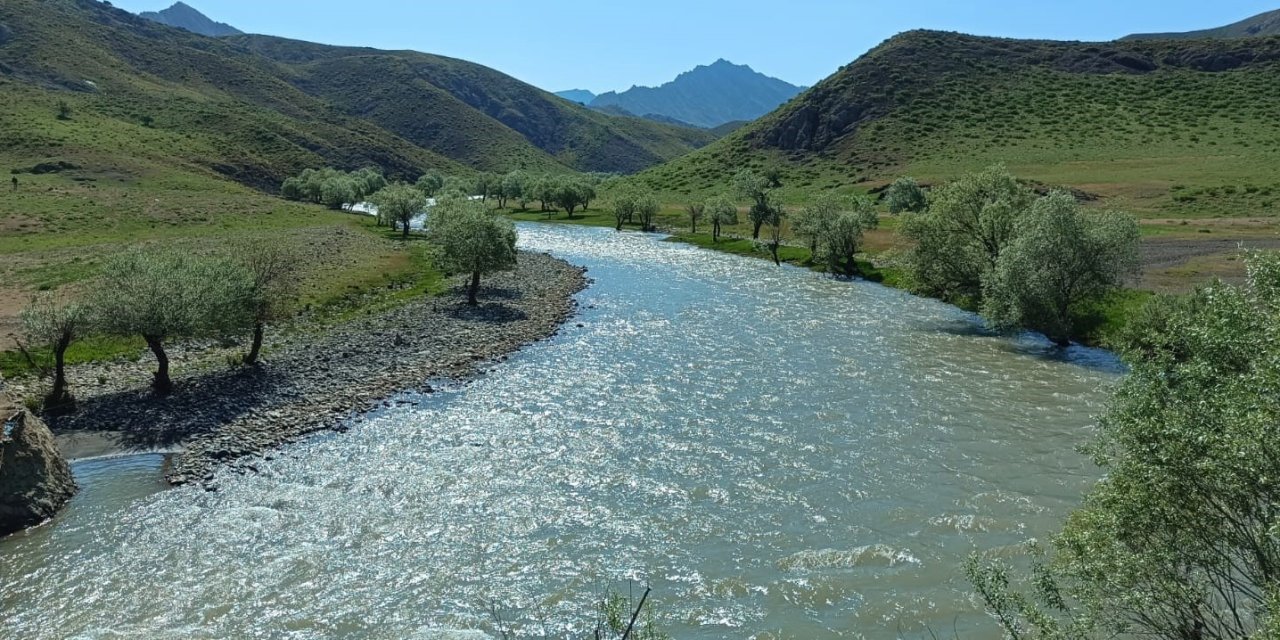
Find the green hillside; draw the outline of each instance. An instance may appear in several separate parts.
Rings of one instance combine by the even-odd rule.
[[[542,168],[557,164],[584,171],[635,172],[710,143],[715,138],[708,133],[632,117],[609,116],[575,104],[486,67],[461,60],[416,52],[328,46],[265,36],[237,36],[227,41],[282,64],[291,82],[304,91],[332,102],[348,113],[368,119],[421,146],[483,169]]]
[[[1223,27],[1185,32],[1165,33],[1149,33],[1126,36],[1123,40],[1147,39],[1193,39],[1216,38],[1236,38],[1280,35],[1280,10],[1274,10]]]
[[[711,141],[710,133],[595,113],[479,65],[424,54],[348,49],[268,38],[212,39],[156,23],[92,0],[8,0],[0,5],[0,74],[7,117],[0,120],[0,161],[16,168],[48,159],[142,171],[186,172],[225,177],[261,189],[275,189],[282,178],[307,168],[329,165],[350,169],[376,164],[393,176],[414,177],[430,166],[449,173],[520,168],[548,170],[637,171]],[[60,101],[72,107],[74,125],[49,128],[42,124]]]
[[[720,191],[739,167],[777,163],[783,170],[790,200],[816,189],[868,190],[906,173],[932,183],[991,163],[1004,162],[1018,175],[1045,183],[1071,185],[1108,203],[1141,213],[1174,216],[1270,215],[1280,198],[1280,79],[1280,38],[1207,41],[1134,41],[1110,43],[1080,43],[1010,40],[917,30],[890,39],[780,109],[706,148],[641,174],[641,179],[670,193],[699,194]]]
[[[273,64],[222,42],[152,22],[89,0],[8,0],[0,6],[0,22],[6,35],[0,45],[0,98],[7,117],[0,119],[0,162],[15,168],[53,158],[79,165],[140,175],[149,173],[224,176],[257,188],[276,188],[281,178],[307,167],[379,165],[393,175],[416,176],[425,165],[463,171],[458,163],[404,140],[371,123],[348,116],[278,78]],[[61,101],[71,107],[70,119],[51,119]]]

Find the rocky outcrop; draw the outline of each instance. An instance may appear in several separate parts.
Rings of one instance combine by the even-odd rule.
[[[0,537],[38,524],[52,517],[74,494],[76,486],[67,462],[58,450],[53,435],[47,426],[37,417],[0,395]]]

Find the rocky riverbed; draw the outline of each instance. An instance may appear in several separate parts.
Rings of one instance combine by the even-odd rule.
[[[253,465],[249,458],[317,431],[338,428],[351,416],[372,409],[402,391],[428,391],[442,380],[461,380],[482,370],[487,362],[503,358],[524,345],[550,336],[575,312],[574,294],[586,286],[585,270],[544,254],[521,252],[518,269],[485,278],[479,307],[466,306],[459,279],[449,293],[412,302],[384,313],[367,315],[319,331],[300,327],[274,340],[274,347],[260,366],[229,369],[204,367],[175,378],[177,389],[168,397],[153,396],[142,373],[151,361],[92,366],[71,373],[72,380],[90,377],[101,382],[97,387],[78,391],[81,403],[73,415],[47,418],[51,427],[65,439],[97,433],[111,434],[121,450],[144,450],[180,446],[181,450],[165,473],[174,484],[209,480],[220,465]]]

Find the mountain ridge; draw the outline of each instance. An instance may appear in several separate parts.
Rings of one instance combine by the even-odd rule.
[[[709,129],[734,121],[755,119],[771,111],[800,93],[804,89],[757,72],[747,65],[736,65],[722,58],[709,65],[701,65],[680,74],[673,80],[656,87],[633,86],[622,92],[611,91],[598,95],[589,105],[595,108],[617,107],[631,113],[666,117]]]
[[[1235,23],[1220,27],[1184,32],[1156,33],[1143,33],[1131,34],[1120,39],[1123,41],[1161,39],[1241,38],[1280,35],[1280,8],[1250,17]]]
[[[142,12],[137,15],[143,18],[210,37],[217,37],[242,34],[243,32],[228,24],[214,21],[184,2],[179,1],[167,8],[157,12]]]

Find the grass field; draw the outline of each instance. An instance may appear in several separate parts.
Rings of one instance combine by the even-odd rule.
[[[175,247],[198,253],[232,251],[238,243],[265,240],[284,248],[297,259],[300,310],[316,320],[339,319],[353,314],[385,308],[418,295],[430,295],[442,290],[443,280],[425,242],[401,239],[366,216],[326,210],[317,206],[292,203],[258,193],[218,178],[180,175],[176,181],[167,175],[111,174],[70,170],[44,175],[20,174],[19,190],[0,192],[0,343],[0,351],[11,347],[18,313],[34,291],[64,288],[74,293],[85,289],[105,258],[134,247]],[[97,338],[76,344],[68,355],[72,362],[114,357],[139,352],[142,344],[132,339]],[[13,352],[0,356],[0,372],[11,375],[24,366]]]

